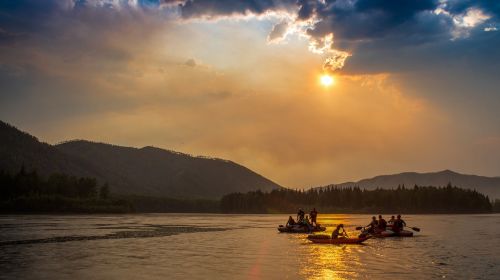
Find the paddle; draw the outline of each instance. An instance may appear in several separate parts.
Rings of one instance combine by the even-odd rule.
[[[420,228],[416,227],[408,227],[417,232],[420,232],[421,231]]]

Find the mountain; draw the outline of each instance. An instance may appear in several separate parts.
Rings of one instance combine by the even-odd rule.
[[[491,198],[500,198],[500,177],[486,177],[482,176],[461,174],[450,170],[446,170],[438,172],[425,173],[407,172],[398,174],[377,176],[369,179],[365,179],[355,182],[348,182],[335,185],[341,187],[358,186],[365,189],[386,188],[395,188],[399,185],[404,185],[407,187],[413,187],[415,184],[421,186],[445,186],[449,183],[460,188],[472,189],[476,189],[477,191],[487,195]]]
[[[71,141],[56,145],[51,145],[41,142],[35,137],[23,132],[8,124],[0,121],[0,169],[15,173],[23,165],[28,169],[34,169],[41,174],[47,176],[53,173],[62,173],[78,176],[93,177],[102,182],[109,182],[112,192],[120,194],[132,194],[181,198],[206,198],[215,199],[232,192],[246,192],[259,189],[263,191],[267,191],[282,187],[245,167],[233,162],[215,158],[197,157],[153,147],[135,148],[79,140]]]
[[[165,196],[217,198],[232,192],[246,192],[259,189],[263,191],[268,191],[280,187],[280,186],[243,166],[227,160],[202,157],[195,157],[185,154],[152,147],[136,148],[124,147],[86,141],[72,141],[54,146],[59,150],[69,155],[81,158],[99,168],[106,176],[107,181],[112,185],[120,186],[120,192]]]
[[[53,173],[64,173],[77,176],[84,177],[90,176],[102,179],[102,177],[98,170],[90,163],[79,158],[68,155],[57,149],[53,146],[46,143],[41,142],[35,137],[27,133],[20,131],[16,128],[6,123],[0,121],[0,170],[4,170],[13,173],[18,172],[23,164],[29,171],[34,169],[39,173],[45,175],[49,175]]]

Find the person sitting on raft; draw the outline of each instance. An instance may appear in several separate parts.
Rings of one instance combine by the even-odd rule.
[[[376,217],[374,216],[373,215],[372,220],[366,227],[368,227],[368,233],[375,233],[375,231],[378,227],[378,223]]]
[[[336,228],[332,233],[332,239],[336,239],[340,237],[344,238],[347,237],[348,237],[343,225],[344,224],[339,224]],[[342,228],[342,232],[340,231]]]
[[[383,219],[382,215],[377,216],[379,217],[378,222],[378,230],[381,232],[386,230],[387,224],[386,220],[384,219]]]
[[[317,223],[317,215],[318,213],[315,208],[312,209],[310,213],[311,223],[314,226],[318,226]]]
[[[394,224],[395,220],[395,216],[393,215],[392,215],[390,220],[388,221],[388,225],[391,226]]]
[[[403,230],[406,225],[406,223],[405,221],[401,219],[401,215],[398,215],[396,220],[395,220],[393,224],[392,229],[395,233],[398,233]]]
[[[297,222],[300,223],[304,221],[305,212],[300,208],[299,209],[299,210],[297,214]]]
[[[287,222],[286,226],[292,226],[296,224],[295,220],[291,217],[293,216],[289,216],[288,222]]]
[[[307,216],[306,214],[304,219],[303,217],[302,220],[296,223],[302,226],[306,231],[311,231],[315,228],[311,225],[309,218],[308,214]]]

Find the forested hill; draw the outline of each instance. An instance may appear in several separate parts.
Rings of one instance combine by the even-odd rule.
[[[23,132],[8,124],[0,121],[0,170],[13,174],[19,171],[23,165],[28,170],[35,170],[40,174],[48,176],[54,173],[73,175],[81,177],[93,177],[97,179],[104,179],[98,169],[88,162],[73,156],[67,154],[46,143],[41,142],[35,137],[27,133]]]
[[[123,147],[86,141],[76,141],[68,142],[55,146],[40,142],[37,138],[19,130],[11,125],[0,121],[0,169],[13,173],[18,172],[23,164],[27,170],[35,170],[43,176],[48,176],[54,173],[61,173],[74,176],[95,178],[101,183],[108,182],[113,193],[186,198],[205,198],[216,199],[228,193],[235,192],[246,192],[259,189],[265,191],[281,187],[275,183],[252,171],[233,162],[219,159],[197,157],[151,147],[137,148]]]
[[[111,185],[120,186],[121,190],[128,193],[175,197],[204,198],[219,198],[223,195],[237,190],[239,192],[245,192],[253,190],[272,190],[281,186],[242,166],[230,161],[218,159],[201,157],[195,157],[185,154],[165,150],[153,147],[146,147],[138,149],[84,141],[73,141],[57,145],[58,149],[69,155],[77,156],[93,164],[103,171]]]
[[[474,189],[488,196],[492,199],[500,198],[500,177],[488,177],[482,176],[461,174],[450,170],[443,170],[445,171],[425,173],[407,172],[398,174],[377,176],[369,179],[365,179],[355,182],[348,182],[334,185],[340,187],[352,187],[357,186],[361,188],[373,190],[373,189],[380,188],[388,189],[395,188],[399,185],[404,185],[407,187],[413,187],[414,185],[425,186],[445,186],[450,182],[455,186],[466,189]]]

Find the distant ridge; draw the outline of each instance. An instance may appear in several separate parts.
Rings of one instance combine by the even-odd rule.
[[[408,172],[390,175],[382,175],[367,179],[363,179],[356,182],[347,182],[333,185],[341,187],[347,187],[358,186],[365,189],[386,188],[396,188],[400,185],[405,185],[405,187],[413,187],[414,185],[425,186],[444,186],[450,183],[455,186],[467,189],[476,189],[477,191],[487,195],[491,198],[500,198],[500,177],[487,177],[483,176],[462,174],[449,170],[442,170],[444,171],[426,173]]]
[[[19,171],[22,165],[29,169],[36,169],[41,175],[49,175],[56,172],[83,177],[93,177],[102,182],[108,182],[113,192],[121,194],[132,194],[173,197],[178,198],[204,198],[217,199],[228,193],[258,190],[267,191],[282,187],[245,167],[231,161],[200,156],[192,156],[184,153],[148,146],[141,148],[134,148],[81,140],[68,141],[53,145],[41,142],[35,137],[19,130],[10,124],[0,121],[0,170],[5,170],[13,173]],[[449,170],[426,173],[407,172],[396,174],[379,176],[354,182],[347,182],[330,186],[348,187],[357,186],[368,189],[383,188],[397,188],[399,184],[407,187],[420,186],[444,186],[451,182],[454,186],[476,190],[487,195],[492,199],[500,198],[500,177],[490,177],[462,174]]]
[[[258,190],[267,191],[282,187],[245,167],[231,161],[205,157],[195,157],[190,155],[149,146],[141,148],[134,148],[94,142],[83,140],[67,141],[56,145],[51,145],[41,142],[35,137],[16,128],[0,120],[0,169],[12,172],[17,172],[23,164],[29,169],[35,169],[44,176],[57,172],[77,176],[94,177],[100,181],[109,183],[113,192],[123,194],[132,194],[175,197],[180,198],[205,198],[216,199],[228,193]]]

